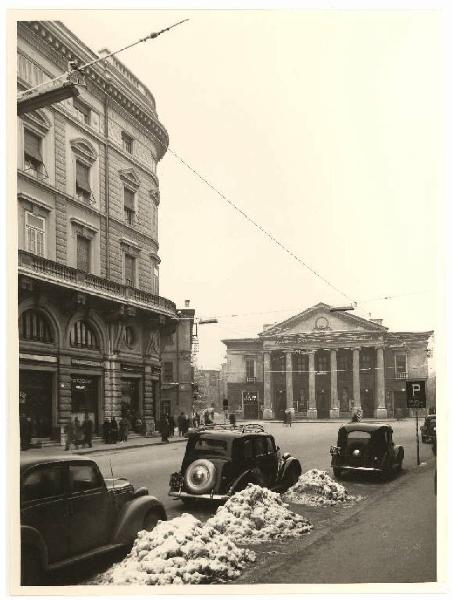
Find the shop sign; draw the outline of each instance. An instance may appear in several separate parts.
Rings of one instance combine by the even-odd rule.
[[[79,359],[72,359],[70,364],[75,365],[86,366],[99,367],[103,364],[99,361],[94,361]]]
[[[18,358],[25,360],[31,360],[43,362],[55,363],[57,362],[57,358],[55,356],[37,355],[28,354],[20,353]]]

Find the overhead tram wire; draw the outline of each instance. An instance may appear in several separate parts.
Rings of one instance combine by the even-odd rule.
[[[224,194],[173,150],[169,146],[168,151],[182,164],[219,196],[231,206],[256,228],[265,235],[275,244],[288,254],[304,267],[330,287],[353,304],[356,305],[355,301],[348,295],[341,290],[310,266],[260,225]]]
[[[150,34],[119,49],[109,53],[105,56],[99,57],[89,62],[74,68],[74,71],[82,71],[96,64],[139,44],[156,38],[160,35],[189,20],[190,19],[184,19],[176,23],[156,32]],[[44,86],[67,77],[67,71],[61,75],[51,79],[42,82],[31,88],[28,88],[20,93],[26,95]]]

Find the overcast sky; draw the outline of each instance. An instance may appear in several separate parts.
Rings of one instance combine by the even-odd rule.
[[[159,117],[169,131],[170,147],[311,267],[359,304],[356,314],[384,318],[384,324],[394,330],[424,330],[436,327],[436,233],[440,194],[442,89],[441,34],[439,17],[428,11],[101,11],[57,11],[56,16],[95,51],[105,47],[112,50],[188,16],[190,21],[165,35],[122,53],[119,57],[155,94]],[[160,218],[161,294],[181,305],[189,298],[199,317],[219,316],[219,324],[200,326],[199,365],[218,369],[226,350],[220,339],[256,335],[265,323],[280,321],[316,303],[344,304],[347,300],[283,252],[167,152],[158,169],[161,193]],[[389,300],[373,299],[402,294],[412,294]]]

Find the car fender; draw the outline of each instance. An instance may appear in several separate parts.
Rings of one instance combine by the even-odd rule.
[[[150,509],[156,509],[156,511],[161,513],[161,520],[166,520],[167,518],[165,510],[162,504],[155,497],[147,495],[136,498],[125,504],[122,508],[118,516],[115,530],[112,539],[112,543],[121,543],[126,544],[131,543],[135,540],[137,532],[142,529],[143,521],[146,514]]]
[[[263,479],[258,469],[250,469],[243,472],[240,476],[235,479],[228,489],[228,493],[234,493],[241,484],[242,483],[249,478],[255,480],[259,486],[262,484]]]
[[[290,469],[296,469],[298,473],[298,478],[302,473],[302,468],[299,460],[294,457],[289,457],[282,465],[280,471],[279,477],[279,481],[283,481],[286,475]]]
[[[31,548],[37,552],[40,558],[43,570],[47,570],[48,566],[48,551],[47,546],[40,532],[36,529],[32,527],[28,526],[21,526],[21,552],[27,547]]]

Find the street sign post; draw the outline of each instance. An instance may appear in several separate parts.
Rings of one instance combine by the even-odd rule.
[[[426,408],[425,380],[412,380],[410,381],[406,381],[406,388],[407,408],[411,408],[415,409],[416,419],[416,436],[417,458],[417,465],[420,465],[419,440],[419,429],[418,412],[419,408]]]

